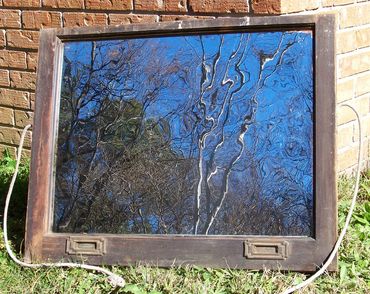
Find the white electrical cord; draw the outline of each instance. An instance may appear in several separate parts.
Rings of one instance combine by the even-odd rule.
[[[4,211],[3,230],[5,245],[8,253],[12,260],[21,266],[33,268],[46,267],[58,267],[81,268],[89,270],[98,271],[109,276],[108,279],[110,283],[114,286],[124,287],[125,283],[124,279],[108,270],[100,267],[76,263],[50,263],[32,264],[24,262],[18,259],[13,252],[8,242],[7,229],[7,218],[9,203],[18,172],[24,140],[27,131],[32,125],[27,125],[23,130],[18,150],[17,157],[16,167],[11,181],[6,199]],[[282,294],[289,294],[302,288],[307,286],[324,273],[333,260],[338,251],[349,225],[356,202],[359,186],[362,157],[362,142],[361,121],[358,112],[351,106],[347,104],[344,104],[340,106],[349,107],[355,114],[357,118],[359,130],[359,135],[358,164],[354,194],[344,227],[335,245],[333,250],[324,265],[312,276],[303,282],[282,292]]]
[[[47,263],[33,264],[24,262],[18,259],[12,250],[9,244],[7,232],[7,221],[9,204],[11,196],[14,186],[16,178],[18,173],[19,167],[23,146],[24,141],[27,130],[32,126],[28,124],[23,130],[20,141],[19,148],[18,148],[16,165],[14,174],[13,174],[6,199],[4,211],[3,224],[3,232],[6,249],[8,253],[12,260],[21,266],[26,267],[34,268],[47,267],[61,267],[76,268],[80,268],[88,270],[97,271],[102,273],[108,275],[108,280],[112,286],[117,287],[124,287],[125,283],[124,279],[110,271],[101,267],[83,264],[77,263],[65,263],[61,262],[55,263]]]
[[[359,143],[357,167],[355,188],[350,208],[346,218],[345,224],[336,242],[333,250],[329,256],[327,260],[323,265],[316,273],[306,280],[301,283],[286,290],[281,294],[289,294],[302,288],[307,286],[324,273],[333,260],[338,251],[342,241],[344,237],[349,226],[352,215],[355,207],[357,195],[359,190],[360,174],[361,170],[362,154],[362,140],[361,123],[359,115],[355,108],[354,109],[351,105],[345,104],[340,105],[351,109],[355,114],[357,118],[359,131]]]

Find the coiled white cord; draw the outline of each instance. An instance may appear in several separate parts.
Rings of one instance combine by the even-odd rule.
[[[75,263],[48,263],[32,264],[24,262],[18,259],[13,252],[9,244],[7,233],[7,218],[10,199],[18,172],[25,136],[27,131],[32,125],[27,125],[23,130],[17,154],[17,160],[14,174],[11,181],[6,199],[4,211],[3,228],[4,239],[7,252],[14,262],[24,267],[36,268],[43,267],[57,267],[80,268],[101,272],[108,275],[108,281],[114,286],[124,287],[125,283],[124,279],[110,271],[97,266]],[[301,283],[286,290],[281,294],[289,294],[302,288],[307,286],[324,273],[333,260],[338,251],[348,228],[354,210],[359,189],[360,176],[362,157],[362,135],[360,118],[358,112],[351,106],[347,104],[344,104],[340,106],[348,107],[355,113],[358,122],[359,132],[358,166],[356,174],[356,182],[353,197],[343,230],[341,232],[335,245],[333,250],[324,264],[316,273],[306,280]]]
[[[8,192],[6,198],[4,211],[3,224],[3,229],[4,241],[6,249],[8,253],[12,260],[21,266],[26,267],[32,268],[49,267],[56,267],[79,268],[100,272],[104,274],[108,275],[108,280],[111,285],[115,287],[124,287],[125,283],[124,279],[110,271],[101,267],[83,264],[77,263],[66,263],[62,262],[54,263],[45,263],[35,264],[27,263],[18,259],[11,249],[8,239],[7,228],[8,208],[17,175],[18,173],[25,136],[27,131],[32,125],[27,125],[23,130],[21,137],[19,146],[17,154],[17,159],[16,164],[15,171],[12,177]]]
[[[335,244],[334,248],[329,256],[327,260],[323,265],[316,273],[306,280],[301,283],[286,290],[281,294],[289,294],[307,286],[324,273],[333,260],[339,249],[350,223],[351,218],[354,210],[359,189],[359,187],[362,157],[362,134],[360,117],[358,113],[355,108],[348,104],[342,104],[341,106],[350,108],[355,114],[357,119],[359,131],[359,142],[357,167],[355,188],[350,208],[346,218],[345,224]]]

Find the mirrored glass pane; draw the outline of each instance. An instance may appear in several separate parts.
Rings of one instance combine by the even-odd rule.
[[[56,165],[53,230],[57,232],[134,234],[291,235],[313,236],[313,37],[311,31],[252,32],[136,38],[111,40],[64,42],[63,70],[61,80]]]

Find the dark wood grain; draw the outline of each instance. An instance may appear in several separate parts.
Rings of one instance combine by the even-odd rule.
[[[53,159],[52,155],[53,136],[54,104],[56,99],[53,95],[56,83],[54,70],[56,57],[55,54],[56,43],[58,42],[54,30],[41,31],[40,42],[39,57],[37,82],[35,116],[33,129],[32,152],[27,213],[25,244],[25,259],[34,261],[42,258],[42,242],[43,236],[47,230],[47,217],[49,214],[49,198],[51,183],[52,165]]]
[[[53,183],[53,164],[56,127],[56,108],[60,83],[60,43],[64,41],[118,38],[123,36],[128,37],[182,34],[186,33],[242,31],[263,31],[287,29],[309,29],[314,31],[315,39],[315,162],[314,174],[315,180],[315,238],[305,237],[278,237],[289,242],[289,257],[285,260],[258,260],[246,259],[243,255],[243,245],[245,240],[252,240],[261,236],[214,237],[176,236],[98,235],[105,239],[108,253],[102,256],[84,256],[88,262],[95,264],[112,264],[133,265],[139,262],[159,266],[165,266],[190,264],[204,266],[257,269],[267,268],[302,271],[313,271],[326,260],[334,245],[337,234],[337,226],[335,150],[335,84],[334,47],[335,15],[306,15],[298,16],[228,18],[202,21],[186,21],[145,25],[110,26],[102,27],[51,29],[43,30],[41,34],[36,97],[36,109],[33,136],[31,171],[27,214],[26,251],[26,259],[33,262],[50,260],[55,261],[73,259],[80,261],[81,257],[66,254],[66,245],[69,235],[52,233],[51,226]],[[336,260],[329,269],[336,270]]]
[[[334,34],[335,22],[335,17],[323,17],[318,19],[315,31],[316,37],[315,52],[316,50],[315,73],[315,126],[316,130],[315,139],[315,192],[316,196],[315,200],[315,229],[318,252],[324,260],[328,256],[334,246],[337,235],[337,196],[336,173],[336,151],[335,136],[336,130],[335,107],[335,85],[336,81],[335,76],[335,38]],[[330,270],[336,270],[336,259],[332,264]]]

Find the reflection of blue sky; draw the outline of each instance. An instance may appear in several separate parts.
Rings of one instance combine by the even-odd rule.
[[[101,72],[102,85],[96,87],[106,87],[105,96],[115,100],[126,100],[135,99],[145,105],[145,120],[153,119],[157,121],[164,118],[169,122],[171,132],[170,143],[175,152],[187,158],[194,158],[208,162],[213,158],[213,170],[220,169],[210,180],[214,187],[220,187],[220,179],[227,168],[231,167],[233,171],[230,175],[230,191],[237,193],[248,193],[252,171],[260,179],[264,196],[274,198],[278,202],[283,200],[289,193],[295,197],[302,197],[302,201],[313,201],[312,179],[313,149],[312,143],[313,129],[312,115],[313,111],[313,53],[311,32],[267,32],[263,33],[233,33],[221,35],[187,36],[162,37],[103,42],[107,45],[102,48],[97,63],[102,64],[106,56],[113,52],[130,48],[138,48],[136,63],[130,65],[137,67],[132,76],[118,76],[106,81],[107,72]],[[65,56],[73,63],[78,61],[89,67],[92,42],[66,43]],[[151,80],[151,70],[166,71],[170,66],[174,67],[173,72],[167,75],[166,85],[161,89],[153,101],[148,102],[147,89],[156,86]],[[91,116],[100,99],[89,102],[80,112],[81,118]],[[207,133],[202,159],[198,158],[200,154],[199,141],[203,133]],[[202,59],[207,68],[207,80],[202,84]],[[77,75],[78,67],[74,67],[73,75]],[[242,145],[238,142],[242,137]],[[133,88],[129,91],[124,89]]]

